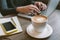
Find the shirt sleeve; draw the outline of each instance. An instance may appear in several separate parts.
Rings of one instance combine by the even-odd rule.
[[[1,9],[1,11],[2,15],[6,15],[14,13],[17,14],[19,12],[16,12],[16,8],[10,8],[6,9]]]
[[[7,14],[17,13],[16,10],[16,8],[8,8],[7,3],[6,1],[8,0],[1,0],[0,4],[1,2],[1,11],[2,15],[9,15]]]

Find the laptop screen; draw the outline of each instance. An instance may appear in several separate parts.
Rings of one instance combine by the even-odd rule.
[[[52,13],[56,8],[60,0],[50,0],[48,4],[48,6],[47,10],[44,11],[44,15],[48,16],[52,14]]]

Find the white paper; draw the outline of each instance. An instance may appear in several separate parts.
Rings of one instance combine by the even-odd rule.
[[[16,27],[18,30],[17,32],[11,33],[13,34],[17,33],[22,32],[22,29],[17,17],[17,16],[13,17],[12,17],[16,25]],[[4,18],[0,19],[0,23],[2,23],[9,22],[9,21],[13,23],[11,19],[11,17],[9,18]],[[6,35],[3,30],[1,26],[0,27],[0,36],[2,36]]]

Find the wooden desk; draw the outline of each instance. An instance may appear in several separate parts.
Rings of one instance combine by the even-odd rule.
[[[60,40],[60,29],[59,31],[60,27],[60,11],[56,10],[49,18],[48,25],[49,23],[52,27],[54,31],[52,35],[48,38],[44,39],[41,39],[42,40]],[[29,20],[24,18],[18,17],[22,27],[23,31],[24,32],[11,36],[7,37],[13,40],[40,40],[40,39],[36,39],[31,37],[26,33],[26,30],[27,26],[32,22]]]

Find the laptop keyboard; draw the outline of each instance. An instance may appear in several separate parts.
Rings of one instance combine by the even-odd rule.
[[[17,15],[22,17],[29,18],[29,19],[33,16],[35,15],[30,13],[25,14],[19,13]],[[41,12],[44,16],[46,13],[46,9],[45,11],[41,11]]]
[[[33,16],[35,15],[31,14],[24,14],[18,13],[18,16],[25,17],[25,18],[29,18],[29,19]]]

